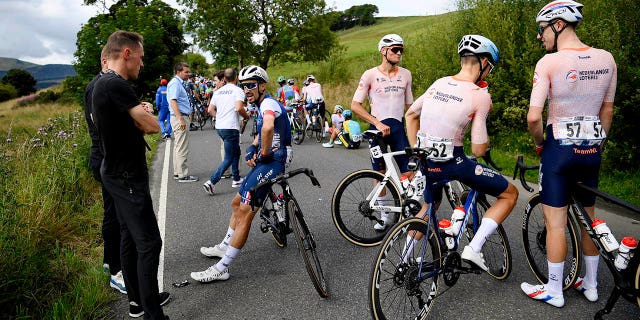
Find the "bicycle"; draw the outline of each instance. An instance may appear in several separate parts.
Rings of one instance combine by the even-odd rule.
[[[288,115],[291,125],[293,142],[298,145],[304,141],[305,135],[305,125],[303,113],[302,108],[303,110],[303,105],[301,101],[295,101],[290,104],[291,112],[288,111]]]
[[[380,218],[380,211],[388,212],[393,224],[399,220],[400,214],[404,218],[411,217],[418,213],[421,207],[421,199],[426,186],[426,178],[418,170],[409,188],[404,187],[400,181],[400,173],[395,163],[394,156],[405,154],[407,151],[386,152],[386,146],[382,148],[374,147],[370,149],[371,155],[376,158],[382,158],[387,168],[385,174],[369,169],[361,169],[347,175],[337,186],[332,197],[332,216],[334,224],[342,236],[353,244],[366,247],[379,245],[385,236],[385,232],[380,232],[373,229],[374,224],[383,222]],[[454,180],[446,182],[443,186],[446,198],[452,209],[462,205],[460,196],[470,188]],[[371,146],[373,141],[378,140],[377,146],[384,145],[380,131],[376,130],[367,130],[362,134]],[[491,160],[489,149],[483,158],[485,162],[499,171],[503,170]],[[382,193],[388,195],[385,200],[377,200]]]
[[[250,136],[253,138],[258,134],[257,125],[258,112],[258,108],[252,105],[249,105],[246,109],[247,113],[249,114],[249,118],[247,119],[243,119],[241,125],[240,132],[241,136],[243,134],[246,128],[247,122],[252,121]]]
[[[607,301],[605,307],[597,312],[594,318],[601,319],[606,314],[610,313],[620,296],[640,307],[640,254],[635,254],[627,268],[621,271],[616,268],[614,262],[617,254],[616,250],[609,252],[605,250],[592,226],[592,221],[582,205],[575,196],[575,191],[571,191],[571,196],[567,216],[567,227],[565,236],[567,243],[568,254],[565,263],[563,286],[564,291],[571,288],[575,282],[582,265],[581,234],[581,226],[592,239],[614,280],[614,288]],[[524,251],[530,268],[540,283],[548,283],[548,271],[546,253],[546,229],[540,194],[536,193],[528,199],[522,218],[522,231]],[[629,204],[624,201],[578,182],[574,190],[580,189],[595,195],[599,198],[636,213],[640,215],[640,208]],[[513,177],[514,181],[519,171],[519,178],[522,185],[527,191],[533,192],[533,188],[526,183],[525,176],[526,171],[539,169],[538,165],[529,166],[524,164],[523,155],[518,155]]]
[[[208,113],[207,106],[197,101],[194,106],[193,123],[198,129],[202,130],[208,121],[210,122],[213,129],[215,129],[215,119]]]
[[[262,182],[250,190],[251,202],[252,207],[257,207],[255,192],[262,187],[268,188],[267,195],[261,205],[260,212],[261,224],[260,229],[263,233],[270,232],[276,243],[279,247],[283,248],[287,246],[287,235],[293,231],[295,234],[296,243],[305,263],[306,269],[318,294],[324,298],[328,297],[329,293],[324,276],[316,250],[316,242],[305,220],[299,205],[292,192],[287,180],[302,173],[308,176],[314,186],[320,187],[319,180],[313,175],[313,171],[307,168],[301,168],[281,174],[274,178]],[[282,190],[282,194],[276,195],[272,189],[273,184],[281,185]]]
[[[426,319],[438,297],[439,277],[442,276],[444,283],[450,287],[456,284],[461,274],[481,274],[482,270],[475,266],[462,266],[462,260],[458,248],[463,247],[463,241],[470,242],[478,228],[484,214],[490,206],[477,190],[471,189],[463,194],[462,199],[466,213],[458,231],[458,235],[453,238],[451,249],[445,243],[447,235],[438,226],[435,203],[429,203],[428,209],[421,218],[410,218],[402,221],[395,225],[386,236],[377,254],[370,278],[369,299],[373,319]],[[503,226],[499,225],[495,232],[487,240],[483,248],[483,252],[489,275],[498,280],[504,280],[510,275],[512,267],[512,256],[507,236]],[[425,161],[429,151],[417,148],[407,149],[411,154],[416,155],[421,163]],[[435,185],[443,185],[447,181],[438,181]]]
[[[307,137],[311,138],[315,137],[316,142],[321,143],[323,139],[323,120],[320,116],[319,111],[319,105],[325,101],[321,99],[316,99],[313,104],[311,111],[310,109],[311,117],[311,123],[306,127]]]

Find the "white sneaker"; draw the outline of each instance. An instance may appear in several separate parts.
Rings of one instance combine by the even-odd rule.
[[[560,308],[564,306],[564,299],[562,293],[555,295],[550,294],[544,285],[531,285],[525,282],[521,283],[521,288],[525,294],[527,294],[531,299],[543,301],[553,306]]]
[[[337,138],[334,142],[335,145],[342,145],[342,141],[338,139]]]
[[[127,293],[123,276],[122,271],[120,271],[115,275],[110,276],[110,286],[115,289],[124,294],[128,294]]]
[[[378,222],[378,223],[375,224],[373,228],[377,231],[382,231],[386,230],[389,226],[387,219],[383,218],[381,219],[383,222],[382,224]]]
[[[193,272],[190,274],[191,278],[202,283],[206,283],[218,280],[221,281],[227,280],[230,276],[228,270],[220,271],[213,265],[204,271],[198,272]]]
[[[576,280],[575,285],[574,283],[573,288],[579,291],[584,295],[586,299],[592,302],[594,302],[598,301],[599,297],[598,295],[597,288],[592,288],[588,289],[584,287],[584,283],[583,278],[579,277]]]
[[[461,256],[462,259],[472,263],[482,269],[482,270],[487,271],[488,267],[486,266],[484,258],[482,253],[476,253],[471,247],[467,245],[465,247]]]
[[[215,185],[209,180],[208,180],[203,184],[203,188],[206,193],[212,196],[214,195],[214,193]]]
[[[214,245],[216,246],[210,247],[202,247],[200,248],[200,252],[204,255],[208,257],[215,257],[222,258],[225,254],[226,250],[222,248],[221,248],[219,244]]]
[[[235,181],[235,179],[232,183],[232,188],[237,188],[241,186],[243,182],[243,178],[242,179],[241,177],[239,181]]]
[[[325,148],[333,148],[334,146],[335,145],[331,142],[326,142],[328,143],[324,143],[321,145]]]

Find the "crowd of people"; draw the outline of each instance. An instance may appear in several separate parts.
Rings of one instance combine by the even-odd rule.
[[[300,90],[293,78],[277,77],[279,87],[274,97],[266,92],[270,77],[262,67],[250,65],[238,71],[231,68],[216,73],[213,79],[194,77],[186,63],[176,63],[172,80],[162,79],[156,95],[157,119],[153,114],[152,105],[138,100],[129,81],[137,79],[144,55],[142,35],[118,30],[110,36],[102,52],[102,72],[87,86],[85,94],[85,113],[92,139],[91,168],[103,187],[104,211],[103,234],[105,245],[104,262],[110,273],[111,286],[129,296],[131,317],[165,318],[161,306],[169,301],[169,293],[158,292],[157,279],[158,256],[162,245],[151,201],[143,135],[161,132],[163,139],[173,139],[173,176],[179,182],[194,182],[200,179],[188,173],[190,117],[196,106],[204,104],[211,116],[216,117],[215,129],[221,140],[222,161],[203,186],[206,193],[214,196],[216,185],[230,166],[233,186],[239,189],[231,201],[232,210],[227,231],[219,243],[199,249],[203,255],[221,259],[205,270],[190,273],[192,278],[203,283],[230,279],[229,269],[245,245],[256,209],[251,208],[249,190],[267,177],[274,177],[283,172],[292,158],[291,125],[286,113],[297,104],[303,104],[307,123],[320,116],[324,127],[325,102],[322,87],[313,75],[307,76]],[[518,190],[496,171],[466,158],[463,146],[469,126],[471,154],[482,157],[488,148],[487,117],[493,105],[486,80],[500,61],[499,49],[489,38],[475,34],[464,35],[457,45],[461,66],[457,73],[437,80],[417,99],[413,99],[411,71],[399,66],[405,46],[403,38],[395,33],[382,36],[377,46],[381,63],[363,73],[353,96],[350,110],[338,104],[333,107],[330,128],[324,129],[330,136],[325,149],[340,143],[348,148],[358,148],[362,139],[361,127],[354,116],[381,133],[381,138],[368,140],[372,169],[385,173],[381,152],[403,150],[408,147],[438,148],[441,152],[432,153],[419,170],[430,180],[454,179],[497,199],[484,215],[478,230],[461,255],[462,261],[487,271],[482,251],[485,241],[510,214],[518,198]],[[577,180],[597,188],[602,142],[611,126],[617,74],[615,62],[609,52],[591,47],[580,41],[575,30],[582,19],[582,4],[571,1],[553,1],[542,8],[536,18],[539,39],[548,52],[536,65],[527,120],[537,153],[541,156],[541,194],[547,229],[548,283],[537,285],[522,283],[521,288],[526,295],[557,307],[563,307],[562,274],[566,250],[565,233],[569,185]],[[598,251],[584,231],[582,245],[586,264],[585,275],[575,286],[590,302],[598,300],[597,285]],[[243,179],[239,174],[241,121],[249,117],[245,107],[256,105],[258,112],[258,133],[248,147],[243,159],[250,170]],[[414,178],[406,156],[395,156],[403,177]],[[596,77],[578,79],[568,75],[591,70],[607,70]],[[576,122],[585,128],[603,128],[584,132],[578,138],[566,125]],[[594,196],[582,195],[582,202],[593,220],[594,216]],[[387,230],[392,222],[383,211],[381,219],[373,228],[381,232]],[[424,195],[427,204],[437,196],[437,189],[427,188]],[[545,126],[541,115],[548,100],[548,117]],[[267,190],[259,190],[254,196],[260,203]],[[383,194],[376,201],[385,202],[387,195]],[[363,105],[367,99],[371,107],[368,111]]]

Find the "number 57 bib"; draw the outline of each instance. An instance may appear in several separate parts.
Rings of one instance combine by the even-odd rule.
[[[557,122],[558,137],[555,138],[559,140],[561,145],[592,145],[599,144],[606,138],[606,134],[602,126],[602,124],[598,116],[577,116],[575,117],[566,117],[560,118]]]

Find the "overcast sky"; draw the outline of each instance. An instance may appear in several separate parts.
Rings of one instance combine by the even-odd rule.
[[[71,64],[76,47],[76,36],[82,25],[99,12],[95,7],[82,5],[82,0],[0,0],[0,33],[3,37],[0,41],[0,57],[14,58],[38,64]],[[455,0],[403,0],[399,1],[363,0],[325,0],[328,5],[342,11],[354,5],[373,4],[379,7],[379,16],[409,16],[438,14],[450,11],[455,8]],[[178,8],[175,0],[164,0],[172,6]]]

